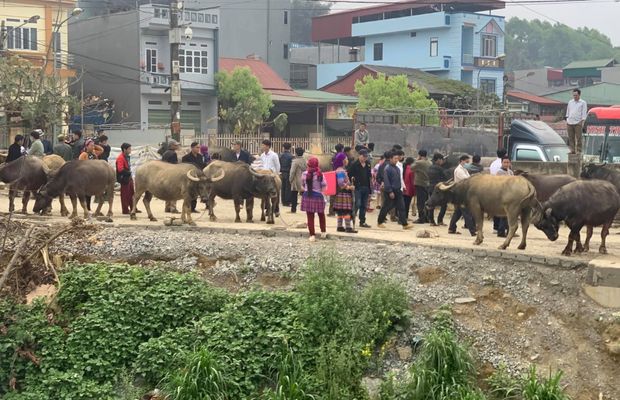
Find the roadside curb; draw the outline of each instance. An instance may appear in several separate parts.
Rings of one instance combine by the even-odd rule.
[[[574,269],[587,267],[591,260],[579,260],[566,257],[532,255],[496,249],[483,249],[441,245],[422,242],[413,242],[395,239],[378,239],[334,233],[328,233],[328,239],[342,241],[350,241],[389,245],[406,245],[417,246],[436,250],[453,252],[482,257],[498,258],[525,262],[529,262],[566,269]],[[279,237],[306,238],[308,234],[306,230],[292,230],[284,228],[252,229],[221,227],[207,227],[191,226],[175,227],[160,225],[101,224],[101,226],[119,228],[138,228],[148,230],[167,230],[182,229],[189,232],[218,233],[245,235],[254,235],[268,237]]]

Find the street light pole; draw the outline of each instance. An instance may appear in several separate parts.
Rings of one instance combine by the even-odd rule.
[[[179,57],[180,43],[181,39],[179,23],[179,16],[182,15],[182,3],[174,2],[170,2],[170,31],[169,36],[171,65],[170,63],[171,79],[171,134],[173,139],[180,140],[180,117],[181,95],[180,76]]]

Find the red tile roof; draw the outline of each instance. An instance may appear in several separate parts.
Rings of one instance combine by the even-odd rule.
[[[268,64],[262,60],[258,59],[220,58],[219,61],[219,67],[220,71],[232,72],[236,67],[248,67],[259,81],[263,89],[275,95],[299,97],[299,96]]]
[[[546,105],[561,105],[566,103],[560,101],[539,96],[524,92],[516,91],[508,91],[507,94],[508,97],[514,98],[539,104]]]

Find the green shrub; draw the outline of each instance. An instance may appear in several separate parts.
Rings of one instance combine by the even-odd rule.
[[[564,391],[561,386],[561,378],[563,374],[561,370],[553,375],[550,370],[548,379],[542,379],[538,377],[536,370],[536,366],[533,365],[526,376],[522,380],[522,396],[524,400],[569,400],[570,398]]]
[[[207,348],[202,348],[195,352],[190,354],[186,359],[182,368],[170,374],[165,380],[164,384],[170,400],[226,400],[235,398],[231,395],[236,384],[226,377],[214,355]]]
[[[520,391],[521,382],[517,379],[509,374],[505,365],[501,364],[496,370],[486,381],[490,388],[490,395],[494,398],[500,400],[515,400],[520,397],[521,389]]]
[[[284,346],[279,358],[278,367],[276,374],[275,388],[267,388],[261,396],[261,400],[313,400],[317,397],[307,393],[308,375],[304,368],[303,364],[288,345]]]

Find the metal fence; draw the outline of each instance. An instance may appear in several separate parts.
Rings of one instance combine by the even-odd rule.
[[[336,144],[341,143],[346,146],[352,144],[352,137],[348,136],[341,137],[341,136],[313,138],[307,137],[292,137],[288,138],[278,137],[273,137],[269,138],[269,135],[247,135],[225,134],[220,134],[212,136],[204,135],[195,139],[203,144],[208,144],[228,148],[237,140],[241,141],[243,148],[253,154],[259,154],[261,151],[261,145],[263,140],[268,139],[272,142],[272,147],[275,151],[279,151],[284,143],[290,143],[293,148],[300,147],[309,152],[315,152],[318,150],[324,153],[330,153],[334,148]]]

